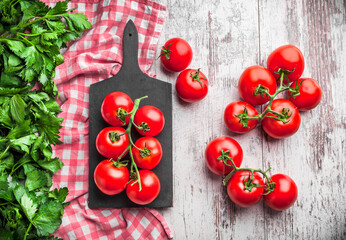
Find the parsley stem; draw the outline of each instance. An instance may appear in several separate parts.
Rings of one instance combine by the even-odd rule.
[[[24,240],[26,240],[29,232],[32,226],[32,222],[31,221],[26,231],[24,236]]]
[[[6,153],[9,149],[11,145],[10,143],[1,155],[0,158],[1,160],[2,158]]]

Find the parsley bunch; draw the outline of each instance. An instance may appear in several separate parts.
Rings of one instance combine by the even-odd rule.
[[[71,14],[67,7],[68,1],[58,2],[54,8],[50,8],[40,1],[30,0],[0,0],[0,152],[0,239],[57,239],[49,235],[54,233],[61,224],[64,207],[69,204],[64,202],[68,193],[68,188],[55,189],[51,190],[53,174],[62,168],[63,164],[58,158],[52,156],[52,145],[61,143],[58,135],[63,119],[56,116],[62,110],[54,99],[58,94],[57,88],[53,80],[55,68],[64,61],[63,57],[60,53],[60,49],[66,47],[67,43],[79,37],[82,31],[92,27],[85,15],[78,13]],[[37,82],[41,85],[41,90],[31,90]]]

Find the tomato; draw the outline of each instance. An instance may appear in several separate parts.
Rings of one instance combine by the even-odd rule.
[[[113,92],[109,94],[108,94],[103,101],[101,107],[101,113],[104,120],[109,124],[115,126],[124,126],[128,124],[130,119],[130,115],[124,115],[132,111],[134,104],[130,97],[126,94],[122,92]]]
[[[211,141],[208,145],[205,152],[205,157],[208,168],[214,173],[221,176],[225,176],[233,170],[233,167],[226,166],[222,160],[218,160],[221,154],[221,150],[230,152],[226,155],[232,158],[234,163],[238,168],[241,165],[243,157],[243,152],[241,147],[237,141],[229,137],[220,137]],[[226,162],[231,165],[231,161]]]
[[[304,70],[304,58],[302,53],[296,46],[290,45],[284,45],[274,50],[269,56],[267,60],[267,67],[269,71],[273,73],[276,79],[277,79],[281,76],[273,72],[277,72],[280,69],[291,71],[294,71],[286,76],[289,80],[289,82],[291,82],[296,81],[302,74]]]
[[[192,50],[188,42],[180,38],[172,38],[165,43],[161,50],[161,52],[160,59],[163,66],[166,70],[173,72],[179,72],[187,68],[191,62],[192,60],[193,55]]]
[[[114,166],[113,162],[112,161],[108,159],[109,160],[104,160],[97,165],[94,172],[94,179],[95,183],[100,190],[104,193],[108,195],[114,195],[119,193],[125,190],[126,186],[129,181],[129,172],[127,167],[125,166]]]
[[[136,130],[142,135],[147,136],[155,136],[159,134],[163,129],[164,128],[165,120],[164,116],[160,109],[157,108],[153,106],[148,105],[140,108],[137,112],[134,118],[134,122],[136,126]]]
[[[126,192],[129,199],[133,202],[140,205],[145,205],[150,203],[155,200],[158,195],[159,195],[160,189],[160,181],[156,174],[149,170],[139,170],[140,180],[142,189],[139,191],[139,183],[131,184],[135,181],[133,179],[128,185],[126,189]]]
[[[263,104],[269,101],[269,97],[265,94],[261,95],[262,94],[254,94],[259,84],[264,87],[268,88],[268,92],[272,95],[276,92],[277,85],[274,77],[270,71],[265,68],[261,66],[256,65],[247,68],[242,74],[239,80],[238,87],[239,92],[241,97],[247,102],[254,106]]]
[[[264,182],[261,176],[258,172],[253,172],[253,179],[251,182],[254,184],[263,185],[261,186],[253,186],[250,191],[245,188],[245,183],[249,181],[251,176],[251,171],[238,171],[232,175],[232,176],[229,180],[227,186],[227,191],[228,195],[233,202],[237,205],[241,207],[248,207],[253,205],[257,203],[261,200],[264,190]]]
[[[273,192],[269,193],[268,195],[264,195],[264,202],[271,208],[275,210],[280,211],[284,210],[292,206],[295,202],[297,198],[298,192],[297,186],[296,185],[294,181],[288,176],[284,174],[276,174],[272,176],[271,177],[272,181],[276,184]]]
[[[96,147],[99,153],[103,156],[107,158],[112,158],[116,160],[121,154],[125,151],[129,144],[129,140],[128,135],[127,133],[119,137],[117,136],[124,133],[125,133],[125,129],[124,129],[120,127],[107,127],[102,130],[99,133],[96,139]],[[123,156],[127,155],[125,153]]]
[[[162,157],[162,147],[160,143],[156,138],[148,136],[149,137],[144,137],[140,138],[136,141],[135,146],[138,148],[132,147],[132,152],[134,160],[136,164],[139,168],[146,169],[152,169],[156,167],[160,162]],[[143,149],[145,151],[139,151],[137,148]]]
[[[245,121],[248,127],[244,127],[243,123],[241,121],[240,116],[243,116],[240,114],[246,115],[252,117],[258,115],[257,111],[254,107],[247,103],[243,101],[236,101],[238,102],[233,102],[228,105],[225,110],[224,115],[224,120],[229,130],[236,133],[243,133],[248,132],[255,128],[259,120],[255,119],[249,119]]]
[[[322,95],[322,91],[320,86],[317,81],[311,78],[300,78],[299,80],[292,83],[290,87],[294,89],[297,85],[301,84],[299,88],[299,95],[295,97],[289,97],[289,100],[301,111],[311,110],[312,109],[316,107],[319,103],[321,99]],[[287,91],[287,95],[290,96],[290,91]]]
[[[198,69],[186,69],[180,73],[177,79],[175,87],[178,94],[181,99],[185,101],[190,103],[202,100],[207,95],[208,91],[208,81],[205,75]]]
[[[275,99],[272,103],[271,109],[275,111],[280,113],[285,112],[283,113],[290,117],[286,120],[287,122],[285,123],[280,120],[274,119],[266,116],[277,117],[271,113],[267,113],[264,117],[262,121],[262,126],[265,132],[272,137],[279,139],[288,137],[292,135],[298,131],[300,124],[301,120],[299,111],[295,105],[291,102],[285,99]]]

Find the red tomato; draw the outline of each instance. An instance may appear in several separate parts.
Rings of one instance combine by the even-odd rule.
[[[266,114],[262,121],[262,126],[265,132],[272,137],[279,139],[288,137],[292,135],[298,131],[300,124],[301,120],[299,111],[295,105],[291,102],[285,99],[275,99],[272,103],[271,109],[275,111],[281,113],[284,109],[289,117],[286,123],[266,116],[277,117],[271,113]]]
[[[240,118],[236,115],[246,114],[245,115],[253,117],[254,116],[258,115],[258,113],[254,107],[247,103],[242,101],[236,101],[238,102],[233,102],[228,105],[225,110],[224,115],[224,120],[229,130],[236,133],[243,133],[248,132],[255,128],[259,120],[255,119],[251,119],[247,120],[247,127],[244,127],[243,123],[242,123]]]
[[[271,208],[275,210],[280,211],[284,210],[292,206],[295,202],[297,198],[298,192],[298,191],[297,187],[295,183],[289,176],[282,174],[276,174],[272,176],[271,177],[272,181],[276,184],[273,192],[269,193],[268,195],[264,195],[264,202]]]
[[[250,179],[251,175],[251,171],[238,171],[234,173],[228,182],[227,187],[227,191],[228,195],[233,202],[237,205],[241,207],[248,207],[253,205],[257,203],[261,200],[264,190],[264,182],[261,176],[258,172],[253,172],[253,178],[252,183],[262,185],[261,187],[252,187],[251,191],[245,188],[244,180],[247,183]]]
[[[208,92],[208,81],[205,75],[197,69],[187,69],[183,71],[179,74],[179,75],[176,82],[176,90],[180,98],[185,101],[190,103],[202,100],[207,94]]]
[[[107,158],[111,158],[116,159],[125,151],[129,144],[129,140],[128,135],[127,133],[117,138],[117,134],[119,135],[125,133],[125,129],[124,129],[120,127],[107,127],[100,131],[96,139],[96,147],[99,153],[103,156]],[[124,156],[126,155],[125,153]]]
[[[163,66],[166,70],[174,72],[179,72],[183,70],[188,67],[191,62],[193,55],[192,50],[188,42],[180,38],[172,38],[166,42],[161,51],[160,59]]]
[[[133,180],[129,183],[126,189],[126,192],[129,199],[133,202],[140,205],[145,205],[150,203],[155,200],[158,195],[159,195],[160,189],[160,181],[156,174],[149,170],[139,170],[140,179],[142,188],[140,192],[139,189],[139,184],[137,183],[133,185],[131,184],[135,181]]]
[[[316,107],[319,103],[321,99],[322,95],[322,91],[320,86],[317,81],[311,78],[300,78],[299,80],[292,83],[290,87],[294,88],[301,83],[301,85],[299,89],[300,94],[298,96],[294,97],[289,97],[289,100],[301,111],[311,110],[312,109]],[[290,91],[287,91],[287,95],[290,96]]]
[[[156,138],[152,137],[143,137],[141,138],[140,138],[136,141],[135,146],[145,151],[140,151],[136,148],[132,146],[132,152],[134,160],[136,164],[139,168],[146,169],[152,169],[156,167],[160,162],[162,157],[162,148],[160,143]]]
[[[263,104],[269,101],[269,98],[265,93],[263,97],[261,94],[254,94],[259,84],[264,87],[268,88],[268,92],[272,95],[276,92],[277,85],[274,76],[265,68],[261,66],[256,65],[247,68],[242,74],[239,80],[238,87],[239,92],[241,97],[247,102],[254,106]]]
[[[128,124],[130,119],[131,115],[127,115],[125,116],[124,114],[131,112],[134,106],[134,104],[130,97],[126,94],[122,92],[113,92],[109,94],[108,94],[103,101],[101,107],[101,113],[104,120],[109,124],[115,126],[124,126]]]
[[[228,150],[230,151],[228,155],[233,161],[237,167],[240,167],[243,157],[243,152],[241,147],[238,142],[233,139],[229,137],[220,137],[211,141],[208,145],[205,152],[205,157],[208,168],[214,173],[221,176],[225,176],[233,170],[233,167],[226,166],[222,160],[217,159],[221,154],[221,150],[227,151]],[[226,162],[231,165],[230,161]]]
[[[290,82],[296,81],[302,74],[304,70],[304,58],[302,52],[296,47],[292,45],[284,45],[274,50],[269,56],[267,60],[267,67],[269,71],[273,73],[276,79],[277,79],[281,76],[273,72],[277,72],[280,69],[291,71],[294,71],[286,76],[288,77],[288,78]],[[283,81],[286,82],[288,81]]]
[[[125,190],[126,186],[129,181],[129,172],[127,167],[123,166],[114,166],[112,161],[108,159],[103,161],[99,163],[95,169],[94,174],[94,179],[95,183],[100,190],[104,193],[108,195],[114,195],[119,193]]]
[[[148,105],[140,108],[137,112],[134,118],[134,123],[142,129],[135,128],[141,135],[148,136],[155,136],[157,135],[163,130],[165,122],[164,116],[160,109],[157,108],[153,106]]]

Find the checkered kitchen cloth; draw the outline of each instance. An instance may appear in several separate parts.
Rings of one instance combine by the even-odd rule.
[[[84,13],[93,24],[93,29],[85,32],[79,40],[69,45],[64,55],[66,61],[57,68],[55,80],[59,90],[59,101],[63,111],[59,116],[65,119],[60,133],[63,143],[55,147],[54,154],[62,160],[65,165],[59,173],[55,174],[53,187],[68,187],[70,192],[67,200],[72,202],[65,210],[61,225],[55,235],[64,239],[146,239],[165,239],[172,238],[172,233],[164,219],[155,209],[103,209],[95,210],[88,208],[88,146],[89,88],[90,84],[98,82],[113,76],[119,71],[122,61],[122,35],[124,27],[129,19],[133,20],[137,28],[139,36],[139,63],[142,70],[147,73],[155,57],[155,50],[164,22],[166,7],[148,0],[72,0],[69,4],[69,8],[77,8],[77,12]],[[54,7],[56,0],[44,0],[48,4]]]

